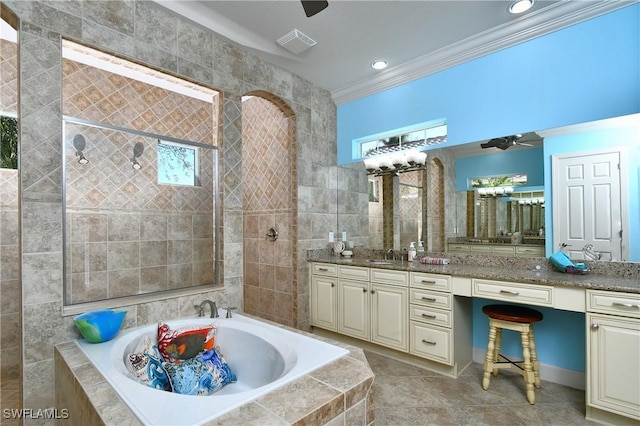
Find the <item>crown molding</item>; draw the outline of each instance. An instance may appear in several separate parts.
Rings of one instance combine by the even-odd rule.
[[[330,92],[336,106],[421,78],[486,55],[550,33],[634,4],[639,1],[622,1],[600,0],[598,1],[561,1],[505,24],[424,55],[384,71],[372,78],[364,79]]]

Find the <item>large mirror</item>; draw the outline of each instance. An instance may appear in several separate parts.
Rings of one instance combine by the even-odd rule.
[[[523,256],[546,256],[557,249],[549,228],[554,219],[554,212],[546,207],[551,199],[551,157],[557,153],[590,151],[618,145],[628,154],[623,158],[629,171],[623,174],[622,187],[636,195],[639,164],[638,137],[631,132],[624,135],[617,135],[620,121],[605,121],[528,133],[513,137],[499,138],[443,148],[428,149],[427,168],[419,179],[409,179],[414,183],[408,184],[402,173],[386,183],[368,177],[363,164],[352,164],[339,167],[338,198],[338,228],[346,231],[355,244],[376,249],[400,249],[408,246],[411,241],[424,240],[427,251],[444,251]],[[528,182],[505,193],[502,185],[495,185],[497,190],[480,191],[471,184],[474,178],[499,178],[514,175],[525,175]],[[623,243],[628,245],[626,253],[614,260],[640,260],[632,242]],[[638,115],[626,121],[623,127],[638,129]],[[629,210],[637,217],[632,198]],[[360,188],[356,196],[349,189]],[[629,217],[628,221],[633,231],[633,218]],[[420,209],[419,213],[408,213],[416,208]],[[421,206],[416,206],[416,196],[420,201]],[[391,206],[385,212],[384,205]]]

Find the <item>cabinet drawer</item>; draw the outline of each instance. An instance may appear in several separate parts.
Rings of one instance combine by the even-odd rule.
[[[587,290],[587,311],[612,314],[629,317],[640,318],[640,294],[624,293],[618,292],[591,290]]]
[[[516,246],[516,255],[519,256],[532,256],[543,257],[544,255],[544,248],[543,246],[537,247]]]
[[[337,266],[339,265],[331,264],[317,263],[313,263],[313,267],[312,272],[313,274],[320,275],[333,276],[333,277],[337,276]]]
[[[452,295],[448,293],[411,288],[410,295],[410,303],[450,310],[452,303]]]
[[[348,278],[363,281],[369,281],[369,268],[363,267],[350,266],[338,265],[338,274],[339,278]]]
[[[452,311],[443,310],[435,308],[426,307],[418,305],[410,305],[410,319],[412,320],[419,321],[450,328],[452,323],[451,318]]]
[[[448,251],[453,252],[469,252],[469,245],[463,244],[450,243],[449,245],[448,243]]]
[[[399,271],[371,268],[371,282],[377,282],[385,284],[408,286],[409,277],[409,273],[404,271]]]
[[[490,245],[470,245],[470,251],[473,253],[492,253],[494,248]]]
[[[421,273],[415,272],[411,272],[410,277],[410,286],[413,287],[426,289],[440,291],[451,291],[451,277],[443,275]]]
[[[451,329],[442,328],[411,321],[410,324],[410,353],[414,355],[426,358],[449,365],[452,365],[452,352],[453,354]]]
[[[506,255],[512,255],[516,252],[516,248],[515,247],[503,246],[494,246],[494,252],[495,254]]]
[[[542,306],[553,306],[553,287],[540,285],[494,281],[477,279],[473,279],[472,296],[511,302],[518,302]]]

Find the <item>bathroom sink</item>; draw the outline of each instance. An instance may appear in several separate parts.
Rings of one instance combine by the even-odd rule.
[[[380,259],[369,259],[368,262],[374,265],[388,265],[393,264],[393,261]]]

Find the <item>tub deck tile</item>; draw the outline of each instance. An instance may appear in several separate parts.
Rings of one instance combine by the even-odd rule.
[[[351,357],[343,357],[309,374],[309,375],[341,392],[345,393],[345,398],[346,410],[365,398],[373,382],[373,374],[367,363],[363,363]]]
[[[265,408],[255,403],[250,403],[246,405],[233,410],[229,413],[225,414],[218,418],[204,424],[204,426],[223,426],[232,425],[255,426],[269,425],[270,426],[289,426],[288,422],[265,409]]]
[[[283,386],[270,394],[260,398],[256,402],[279,417],[283,418],[290,424],[324,424],[344,412],[344,395],[339,391],[308,376],[304,376]]]

